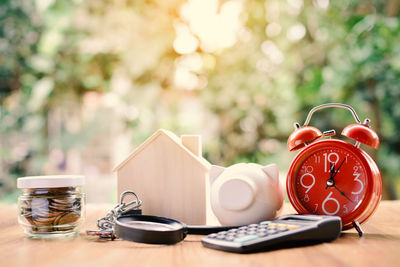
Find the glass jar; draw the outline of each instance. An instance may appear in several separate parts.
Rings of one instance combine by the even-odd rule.
[[[19,211],[18,220],[24,231],[27,236],[33,238],[48,238],[69,237],[77,235],[79,228],[83,221],[85,210],[85,197],[82,188],[84,184],[84,176],[62,175],[55,176],[37,176],[18,178],[17,182],[17,186],[22,192],[18,199],[18,205]]]

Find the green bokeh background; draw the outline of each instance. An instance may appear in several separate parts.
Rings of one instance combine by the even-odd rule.
[[[286,172],[295,153],[288,153],[286,143],[295,122],[303,123],[309,110],[319,104],[333,102],[345,103],[353,106],[362,120],[367,117],[371,119],[371,125],[381,138],[381,145],[378,151],[362,146],[377,162],[382,174],[384,189],[384,199],[397,199],[400,192],[400,38],[399,1],[305,1],[301,0],[279,1],[203,1],[204,9],[219,15],[232,10],[240,10],[232,20],[237,26],[231,34],[234,38],[230,45],[211,46],[192,24],[192,18],[184,15],[183,9],[195,6],[196,1],[119,1],[4,0],[0,4],[0,200],[12,202],[16,200],[15,181],[19,176],[80,171],[89,159],[101,154],[91,166],[96,169],[91,175],[110,175],[114,159],[109,154],[119,152],[100,153],[103,144],[110,144],[114,139],[116,131],[123,134],[134,148],[159,128],[166,128],[178,134],[203,134],[204,157],[214,164],[226,166],[238,162],[277,163],[282,173]],[[354,121],[350,112],[330,109],[315,114],[310,123],[322,130],[336,129],[338,133],[346,126]],[[181,33],[191,36],[192,44],[190,51],[182,51],[175,46]],[[84,162],[76,168],[70,160],[77,153]],[[209,20],[208,13],[198,11],[197,19]]]

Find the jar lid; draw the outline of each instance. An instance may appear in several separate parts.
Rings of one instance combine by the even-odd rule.
[[[17,179],[17,188],[46,188],[67,187],[71,187],[80,186],[84,185],[84,176],[76,175],[50,175],[46,176],[36,176],[22,177]]]

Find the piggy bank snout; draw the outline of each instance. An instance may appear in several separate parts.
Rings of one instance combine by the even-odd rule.
[[[236,178],[232,178],[226,181],[219,186],[218,191],[218,197],[219,203],[223,209],[234,211],[244,210],[251,206],[254,201],[255,197],[257,193],[257,188],[254,182],[246,177],[238,177]]]

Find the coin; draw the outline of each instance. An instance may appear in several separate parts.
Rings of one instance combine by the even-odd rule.
[[[52,188],[48,189],[44,188],[36,189],[31,189],[32,198],[23,199],[20,203],[20,219],[23,224],[31,225],[30,231],[43,233],[57,231],[67,231],[75,228],[81,217],[81,212],[82,198],[74,195],[77,191],[74,187],[67,187],[63,188]]]
[[[80,215],[74,212],[69,212],[64,214],[59,217],[58,218],[57,224],[60,225],[73,223],[79,220],[80,216]]]

